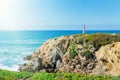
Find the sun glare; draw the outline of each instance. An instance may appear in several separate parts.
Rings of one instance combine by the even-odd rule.
[[[13,9],[12,11],[13,7],[13,3],[15,3],[15,0],[0,0],[0,24],[4,26],[0,26],[0,29],[3,30],[13,30],[16,28],[14,26],[15,20],[13,20]]]

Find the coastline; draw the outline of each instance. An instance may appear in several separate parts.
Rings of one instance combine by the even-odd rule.
[[[44,72],[46,75],[50,75],[52,76],[56,75],[57,78],[59,77],[57,75],[61,75],[59,74],[63,73],[62,76],[67,75],[70,77],[71,76],[73,77],[79,75],[77,78],[81,79],[83,77],[85,78],[89,79],[93,78],[97,78],[99,79],[102,75],[103,80],[107,79],[111,79],[112,80],[115,78],[119,79],[120,74],[119,73],[118,68],[116,72],[110,72],[112,71],[112,67],[110,71],[109,67],[105,64],[111,63],[112,62],[114,65],[111,66],[117,67],[119,63],[113,58],[117,58],[119,61],[119,49],[116,48],[119,48],[120,38],[120,34],[112,35],[114,34],[107,34],[97,33],[95,34],[78,34],[66,36],[57,37],[50,39],[43,43],[42,46],[32,53],[32,55],[28,56],[27,55],[24,59],[28,60],[28,62],[22,65],[21,64],[20,72],[12,71],[0,70],[0,74],[4,74],[5,71],[5,74],[9,73],[10,74],[12,73],[21,75],[26,73],[29,74],[24,77],[25,80],[26,79],[30,78],[34,80],[32,77],[37,76],[35,77],[42,75],[42,77]],[[108,49],[108,51],[109,56],[106,56],[106,52],[103,52]],[[46,60],[49,64],[50,63],[48,68],[45,62]],[[99,66],[99,65],[95,65],[97,64],[99,64],[103,66],[101,70]],[[113,61],[112,61],[107,60],[108,57],[111,59],[113,59]],[[55,65],[57,66],[53,66],[54,58],[55,60]],[[108,69],[106,72],[104,69],[106,66]],[[113,53],[111,53],[115,55],[110,55],[109,53],[112,52],[113,52]],[[114,53],[112,49],[116,50],[115,53]],[[70,65],[74,65],[75,67],[70,66]],[[32,64],[32,68],[30,65],[28,64]],[[62,67],[62,66],[64,66],[64,70]],[[110,51],[108,48],[111,48]],[[103,61],[107,62],[108,63],[103,63],[105,62]],[[8,76],[9,75],[4,75],[4,76]],[[83,76],[81,77],[79,77],[80,75]],[[87,62],[87,66],[85,66],[86,64]],[[66,68],[65,66],[66,64],[67,66]],[[94,43],[90,42],[93,41]],[[25,67],[30,66],[27,68]],[[98,67],[96,68],[95,66],[96,66]],[[30,67],[31,69],[31,70],[29,69]],[[31,75],[31,77],[30,77],[29,75]],[[16,78],[18,77],[13,77]],[[110,47],[112,46],[112,48]],[[104,56],[104,60],[103,58]],[[101,62],[102,60],[103,62]],[[91,64],[92,62],[92,66]],[[21,78],[23,79],[23,77]],[[64,78],[66,78],[65,76]],[[61,56],[58,56],[59,55]],[[114,60],[114,63],[113,62]],[[99,62],[101,63],[98,63]],[[36,66],[33,66],[34,65]],[[98,76],[95,76],[96,75]],[[105,76],[107,77],[104,77]],[[27,78],[26,77],[29,77]]]
[[[18,65],[23,63],[24,61],[21,59],[28,55],[31,55],[32,53],[33,52],[41,46],[46,40],[51,39],[55,37],[64,36],[68,36],[74,34],[76,35],[82,33],[82,31],[80,30],[56,30],[58,31],[54,30],[36,30],[38,31],[34,30],[29,31],[23,30],[19,31],[0,31],[1,35],[0,33],[0,57],[1,55],[0,63],[2,66],[0,67],[5,69],[5,67],[7,68],[11,68],[13,69],[17,67],[11,67],[13,66],[17,64],[18,64]],[[102,30],[87,30],[87,34],[91,34],[97,32],[101,32],[105,33],[107,31],[108,33],[112,34],[113,32],[117,34],[119,34],[120,31],[119,30],[111,31],[107,30],[103,31],[105,30],[100,31]]]
[[[115,35],[109,34],[95,33],[97,34],[79,34],[75,35],[63,36],[55,38],[50,39],[45,42],[42,46],[35,51],[34,51],[32,55],[28,57],[27,55],[26,59],[30,62],[24,64],[20,67],[20,71],[24,71],[37,72],[35,71],[43,72],[41,71],[48,72],[69,72],[73,73],[90,74],[95,74],[102,75],[100,74],[115,75],[120,75],[119,73],[112,72],[110,72],[114,70],[115,72],[114,68],[111,68],[109,71],[109,66],[105,65],[103,61],[102,63],[102,57],[105,57],[106,64],[111,64],[111,61],[107,60],[108,56],[104,56],[105,54],[109,54],[110,56],[110,52],[113,52],[113,50],[108,51],[108,53],[102,54],[105,52],[99,51],[103,53],[100,54],[103,56],[97,55],[98,52],[102,47],[105,48],[105,46],[110,46],[109,44],[113,45],[113,44],[117,46],[118,43],[116,42],[120,42],[120,36],[119,34]],[[117,67],[117,65],[119,62],[115,59],[116,57],[117,56],[119,56],[119,54],[117,55],[113,55],[115,56],[113,59],[114,63],[113,62],[112,66]],[[107,67],[108,71],[104,71],[107,69],[104,70],[104,67]],[[116,52],[119,52],[119,49],[116,48]],[[100,65],[103,65],[102,70],[100,66]],[[117,58],[118,59],[119,61],[119,58]],[[101,58],[98,58],[99,57]]]

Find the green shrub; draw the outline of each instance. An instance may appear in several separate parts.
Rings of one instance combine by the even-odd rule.
[[[87,59],[93,58],[93,54],[88,50],[84,51],[82,54],[81,52],[81,56],[86,58]]]
[[[74,58],[77,54],[75,50],[76,49],[76,45],[75,44],[71,44],[69,48],[69,52],[72,58]]]

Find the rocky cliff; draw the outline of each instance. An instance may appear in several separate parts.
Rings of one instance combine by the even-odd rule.
[[[120,42],[116,42],[116,43],[105,45],[107,46],[102,46],[95,54],[96,58],[98,62],[98,64],[97,64],[95,69],[94,70],[96,71],[93,71],[97,73],[95,74],[106,74],[110,75],[108,74],[113,75],[120,75]]]
[[[68,72],[84,74],[96,74],[100,75],[104,74],[113,75],[120,75],[120,66],[119,68],[120,56],[120,35],[101,34],[95,34],[89,35],[86,34],[82,35],[78,35],[64,36],[47,40],[44,44],[31,55],[30,56],[26,56],[24,59],[28,60],[28,63],[26,63],[20,66],[20,71],[30,71],[34,72],[39,71],[44,72],[42,71],[49,72]]]

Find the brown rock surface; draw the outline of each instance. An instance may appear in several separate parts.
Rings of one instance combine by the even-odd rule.
[[[98,62],[98,64],[94,70],[98,73],[101,74],[116,75],[114,76],[119,75],[120,75],[120,42],[116,42],[116,43],[105,45],[107,46],[102,46],[96,53],[96,58]]]
[[[112,75],[120,75],[120,42],[115,42],[117,43],[110,44],[103,46],[97,51],[96,51],[94,46],[92,44],[88,45],[87,43],[81,44],[77,41],[77,43],[75,43],[75,39],[74,36],[62,36],[62,37],[50,39],[45,42],[41,47],[34,52],[33,52],[32,56],[29,56],[25,58],[30,59],[30,63],[33,63],[32,59],[33,60],[35,58],[39,58],[40,60],[40,65],[42,65],[42,68],[38,68],[38,66],[34,66],[34,68],[33,68],[28,64],[22,67],[23,69],[25,69],[20,71],[28,70],[30,70],[25,68],[29,66],[30,66],[30,69],[37,70],[35,69],[36,67],[38,71],[57,72],[70,72],[74,73],[91,74],[96,74],[101,75],[105,74]],[[69,50],[71,46],[72,43],[73,45],[73,41],[75,45],[72,47],[71,51]],[[35,62],[33,65],[36,64]],[[75,46],[75,49],[74,47]],[[73,56],[75,57],[72,57]]]

